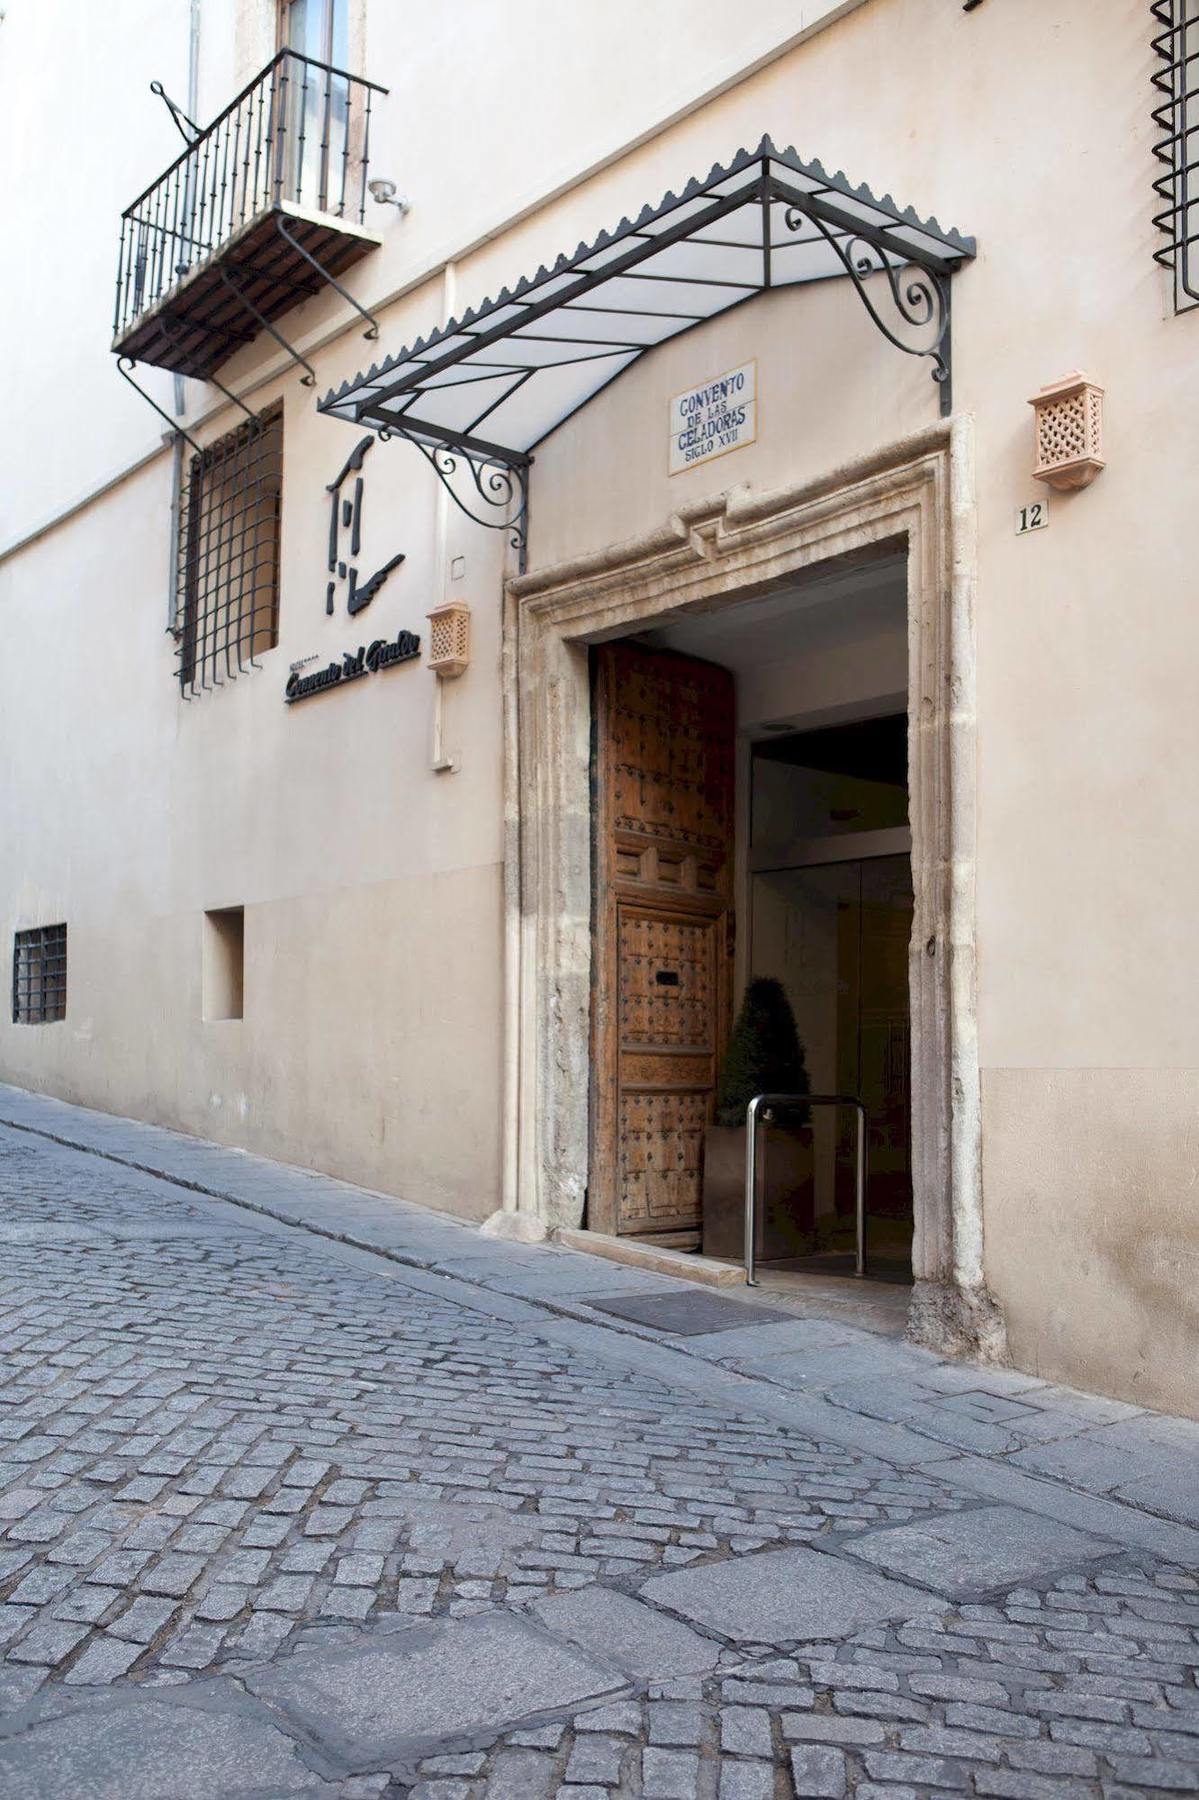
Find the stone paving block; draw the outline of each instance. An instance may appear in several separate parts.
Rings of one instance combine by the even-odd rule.
[[[641,1763],[642,1794],[645,1800],[694,1800],[698,1790],[699,1759],[697,1755],[684,1751],[648,1747],[642,1752]]]
[[[1199,1791],[1199,1774],[1194,1763],[1172,1761],[1164,1757],[1142,1758],[1115,1756],[1111,1760],[1116,1777],[1136,1791],[1161,1791],[1194,1794]]]
[[[319,1613],[324,1617],[361,1621],[366,1619],[376,1604],[376,1589],[368,1587],[332,1587],[319,1603]]]
[[[648,1727],[650,1743],[674,1747],[691,1747],[699,1744],[703,1734],[703,1711],[697,1703],[651,1698],[648,1710]]]
[[[300,1575],[280,1575],[263,1591],[258,1600],[257,1605],[265,1610],[298,1614],[306,1604],[313,1585],[311,1577]]]
[[[143,1652],[143,1646],[105,1635],[90,1643],[65,1676],[65,1680],[71,1684],[109,1684],[124,1675]]]
[[[54,1545],[48,1554],[48,1560],[53,1563],[77,1567],[86,1566],[110,1551],[113,1546],[111,1536],[103,1531],[85,1529],[73,1533]]]
[[[1096,1494],[1108,1493],[1132,1474],[1127,1453],[1117,1444],[1108,1444],[1105,1432],[1098,1431],[1030,1445],[1010,1457],[1011,1467],[1046,1475]]]
[[[43,1566],[32,1570],[10,1591],[9,1600],[16,1606],[41,1606],[60,1597],[72,1586],[73,1578],[69,1570],[53,1569]]]
[[[779,1644],[800,1639],[843,1636],[858,1626],[884,1618],[903,1619],[933,1610],[943,1604],[930,1595],[822,1553],[802,1547],[747,1555],[653,1577],[638,1590],[645,1598],[727,1638],[742,1642]]]
[[[200,1556],[167,1553],[139,1577],[139,1587],[149,1595],[179,1598],[186,1594],[204,1571],[204,1560]]]
[[[355,1646],[319,1652],[307,1650],[246,1673],[247,1685],[313,1738],[357,1766],[381,1762],[447,1736],[499,1731],[529,1714],[550,1711],[619,1690],[622,1678],[573,1649],[562,1645],[518,1615],[493,1611],[389,1634],[364,1634]]]
[[[177,1613],[178,1609],[175,1603],[166,1599],[160,1600],[148,1597],[138,1597],[108,1628],[110,1634],[140,1645],[149,1644]]]
[[[89,1626],[68,1621],[48,1620],[34,1626],[15,1646],[9,1648],[6,1654],[10,1659],[20,1662],[53,1666],[65,1660],[88,1634]]]
[[[761,1708],[730,1704],[723,1709],[720,1716],[720,1739],[722,1754],[766,1758],[772,1755],[770,1714]]]
[[[782,1311],[712,1293],[701,1287],[673,1287],[649,1293],[624,1292],[606,1295],[589,1295],[586,1303],[589,1308],[639,1325],[646,1329],[671,1335],[698,1337],[731,1330],[762,1332],[791,1324],[790,1315]]]
[[[334,1567],[332,1579],[338,1585],[376,1588],[382,1579],[384,1566],[383,1556],[361,1553],[353,1553],[339,1559]]]
[[[1008,1506],[984,1506],[871,1532],[846,1540],[846,1551],[890,1572],[913,1579],[950,1596],[984,1591],[1111,1555],[1118,1546],[1049,1519]]]
[[[718,1800],[773,1800],[776,1792],[774,1767],[771,1762],[725,1761],[720,1765]]]
[[[750,1372],[770,1375],[770,1365],[783,1353],[805,1353],[872,1341],[872,1335],[849,1325],[822,1319],[785,1316],[781,1322],[776,1315],[769,1323],[759,1324],[748,1318],[739,1324],[732,1320],[721,1331],[691,1335],[683,1346],[688,1353]]]
[[[572,1726],[576,1733],[595,1731],[631,1736],[640,1733],[642,1726],[641,1706],[635,1701],[620,1701],[596,1708],[584,1710],[575,1716]],[[556,1733],[548,1747],[553,1747],[561,1737],[561,1727],[546,1727],[540,1729]],[[526,1735],[520,1741],[529,1741]]]
[[[55,1619],[70,1620],[94,1624],[123,1600],[123,1595],[117,1590],[89,1584],[78,1585],[51,1607],[51,1614]]]
[[[1114,1497],[1132,1506],[1188,1524],[1199,1526],[1199,1482],[1196,1472],[1199,1467],[1199,1458],[1188,1455],[1171,1466],[1151,1466],[1134,1478],[1124,1480],[1112,1491]],[[1152,1451],[1137,1459],[1146,1463],[1151,1462]]]
[[[17,1737],[0,1742],[0,1800],[63,1800],[64,1795],[120,1796],[120,1800],[156,1800],[186,1794],[188,1800],[227,1800],[231,1795],[260,1790],[277,1796],[321,1792],[321,1786],[287,1737],[274,1725],[237,1707],[233,1695],[219,1711],[169,1703],[163,1698],[138,1696],[118,1705],[90,1705],[47,1719]],[[81,1769],[87,1772],[88,1789],[79,1787]]]
[[[564,1779],[569,1783],[587,1783],[616,1785],[620,1779],[622,1762],[629,1748],[627,1740],[620,1737],[599,1733],[588,1733],[577,1738],[567,1762]]]
[[[0,1667],[0,1719],[19,1710],[28,1704],[43,1685],[50,1674],[50,1670],[44,1666],[6,1664]]]
[[[234,1637],[234,1646],[239,1657],[250,1659],[270,1656],[276,1652],[295,1629],[295,1621],[282,1614],[255,1612],[247,1623]]]
[[[487,1800],[549,1800],[560,1791],[555,1778],[554,1757],[528,1749],[511,1749],[500,1752],[495,1758],[485,1789]]]
[[[876,1720],[844,1717],[827,1714],[784,1712],[781,1722],[782,1733],[787,1742],[806,1741],[859,1746],[880,1745],[887,1739],[883,1724]]]
[[[250,1590],[245,1587],[233,1584],[215,1583],[209,1587],[195,1604],[195,1616],[201,1620],[217,1622],[228,1621],[236,1617],[248,1605]]]
[[[848,1780],[844,1753],[830,1747],[815,1745],[802,1745],[791,1751],[791,1772],[797,1795],[836,1799],[848,1793]]]
[[[544,1626],[593,1654],[606,1658],[630,1674],[644,1677],[703,1672],[715,1667],[719,1654],[719,1645],[662,1613],[615,1590],[598,1584],[535,1601],[531,1610]]]
[[[170,1638],[160,1654],[161,1662],[170,1667],[183,1668],[197,1671],[207,1669],[214,1661],[221,1647],[225,1634],[221,1625],[193,1624]]]

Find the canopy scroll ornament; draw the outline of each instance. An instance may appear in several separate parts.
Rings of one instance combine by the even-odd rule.
[[[766,139],[598,237],[326,394],[318,410],[418,446],[458,505],[477,521],[508,531],[514,546],[523,552],[526,534],[529,465],[539,443],[646,352],[766,291],[828,279],[848,279],[878,330],[900,351],[927,361],[939,389],[942,414],[951,411],[950,279],[976,253],[974,240],[835,175]]]

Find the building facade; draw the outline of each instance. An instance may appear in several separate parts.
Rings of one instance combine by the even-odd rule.
[[[754,977],[782,983],[817,1092],[864,1104],[870,1253],[913,1281],[912,1334],[1152,1406],[1199,1414],[1199,1208],[1195,1196],[1199,975],[1190,943],[1199,830],[1185,775],[1199,748],[1190,515],[1199,423],[1193,180],[1199,20],[1191,0],[756,0],[737,18],[706,0],[562,8],[531,0],[412,10],[377,0],[126,0],[114,10],[13,0],[0,27],[11,237],[0,595],[7,653],[0,661],[0,937],[12,956],[12,1003],[0,1024],[3,1079],[287,1160],[481,1221],[497,1215],[691,1251],[715,1244],[713,1108],[733,1016]],[[819,1104],[794,1136],[798,1171],[766,1245],[794,1270],[839,1268],[853,1237],[854,1109]]]

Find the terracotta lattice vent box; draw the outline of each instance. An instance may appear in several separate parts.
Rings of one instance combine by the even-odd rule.
[[[1103,388],[1078,370],[1042,388],[1028,403],[1034,408],[1036,442],[1035,477],[1057,489],[1068,490],[1087,486],[1103,468]]]
[[[464,601],[453,601],[436,608],[428,614],[429,626],[428,666],[443,679],[458,677],[468,667],[470,659],[470,608]]]

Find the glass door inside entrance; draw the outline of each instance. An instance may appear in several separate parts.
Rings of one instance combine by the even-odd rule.
[[[910,1278],[912,1229],[909,956],[913,909],[906,775],[906,716],[891,716],[794,735],[754,745],[751,812],[749,958],[751,973],[781,981],[795,1016],[813,1092],[858,1096],[866,1106],[868,1154],[866,1197],[870,1272],[879,1276]],[[802,1257],[788,1263],[833,1274],[851,1271],[855,1237],[855,1122],[852,1110],[818,1107],[811,1117],[811,1225]]]
[[[753,972],[781,980],[795,1012],[813,1092],[859,1094],[868,1112],[868,1176],[866,1193],[871,1263],[875,1273],[906,1274],[910,1269],[912,1202],[910,1151],[910,1028],[907,961],[913,909],[910,858],[899,855],[758,873],[753,877]],[[814,1229],[808,1250],[833,1272],[850,1259],[854,1245],[854,1119],[820,1107],[813,1112]]]

